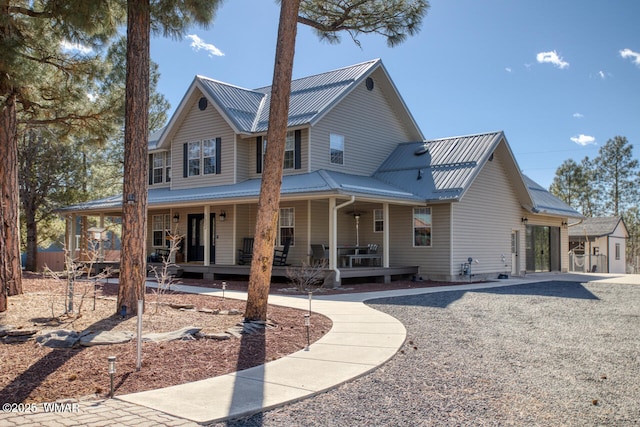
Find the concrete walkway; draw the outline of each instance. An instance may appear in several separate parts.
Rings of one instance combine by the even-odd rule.
[[[333,327],[326,335],[306,349],[254,368],[204,380],[161,389],[119,396],[112,400],[81,402],[77,408],[77,414],[56,412],[31,414],[0,413],[1,425],[151,425],[184,426],[208,423],[241,417],[305,398],[333,388],[345,382],[369,372],[393,357],[405,341],[406,331],[403,325],[393,317],[366,306],[363,302],[370,299],[439,292],[482,289],[553,280],[564,280],[584,282],[601,281],[616,283],[640,284],[640,275],[621,276],[600,274],[572,275],[551,273],[497,281],[492,283],[458,285],[442,287],[403,289],[391,291],[317,296],[312,299],[312,311],[329,317],[333,322]],[[306,310],[310,307],[308,297],[269,295],[269,303]],[[221,290],[190,286],[178,285],[174,289],[186,292],[221,296]],[[231,298],[246,299],[246,293],[226,291],[225,296]]]

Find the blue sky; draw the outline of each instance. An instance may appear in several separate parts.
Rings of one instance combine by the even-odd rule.
[[[420,32],[395,48],[389,48],[381,36],[361,36],[359,48],[345,33],[340,44],[323,43],[306,27],[299,24],[293,78],[315,74],[380,57],[397,88],[427,139],[503,130],[523,172],[546,188],[551,184],[556,170],[564,160],[597,156],[599,148],[616,135],[625,136],[634,147],[634,158],[640,156],[640,0],[595,1],[591,0],[430,0],[431,7]],[[279,7],[274,0],[226,0],[218,11],[214,24],[207,29],[193,27],[181,41],[157,37],[152,39],[151,58],[159,64],[161,76],[158,90],[165,95],[175,110],[195,75],[202,75],[249,89],[270,85],[272,80]]]

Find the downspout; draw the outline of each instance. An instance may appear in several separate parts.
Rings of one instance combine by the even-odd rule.
[[[352,195],[349,201],[347,201],[337,206],[333,206],[331,222],[332,222],[332,226],[330,227],[331,237],[330,245],[331,249],[330,260],[330,268],[334,271],[335,275],[335,282],[339,284],[341,280],[339,268],[338,269],[337,256],[337,211],[355,202],[355,196]]]

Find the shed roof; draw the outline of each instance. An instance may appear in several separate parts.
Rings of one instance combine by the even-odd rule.
[[[620,217],[595,217],[593,218],[585,218],[582,222],[570,225],[568,231],[568,235],[571,237],[600,237],[613,234],[622,220]]]
[[[535,213],[547,214],[557,216],[565,216],[571,218],[584,218],[581,214],[538,184],[528,177],[523,175],[525,182],[534,202],[532,211]]]

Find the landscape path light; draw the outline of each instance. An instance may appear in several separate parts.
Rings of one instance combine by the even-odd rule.
[[[310,347],[310,316],[309,314],[305,314],[304,317],[304,323],[306,328],[307,338],[307,345],[306,350],[308,351]]]
[[[110,378],[110,398],[112,398],[114,394],[114,378],[116,371],[116,356],[108,356],[108,371]]]

